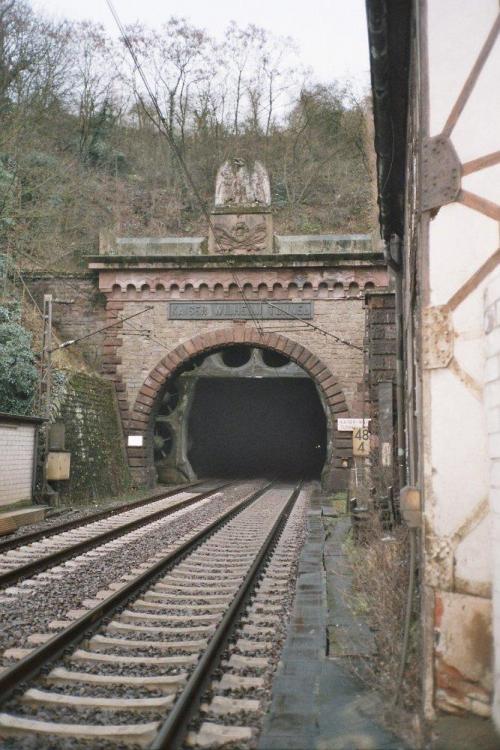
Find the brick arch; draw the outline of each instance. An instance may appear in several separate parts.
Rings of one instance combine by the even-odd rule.
[[[287,337],[272,333],[260,333],[252,326],[241,326],[216,330],[193,338],[179,345],[164,357],[160,361],[151,371],[140,389],[130,416],[128,431],[134,434],[147,435],[150,427],[151,415],[155,402],[167,380],[183,365],[194,357],[225,346],[244,344],[273,350],[286,356],[301,367],[312,379],[317,387],[325,409],[329,433],[328,437],[330,456],[327,460],[324,475],[325,484],[331,485],[331,481],[327,479],[326,474],[336,475],[333,485],[339,488],[345,487],[347,472],[342,465],[342,460],[350,456],[350,433],[339,433],[336,427],[336,419],[349,414],[343,391],[336,379],[327,366],[315,355],[305,347]],[[134,473],[141,477],[148,475],[148,466],[147,445],[142,448],[128,448],[129,464]]]

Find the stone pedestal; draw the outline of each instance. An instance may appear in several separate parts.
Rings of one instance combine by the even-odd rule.
[[[217,207],[211,214],[212,225],[209,229],[208,250],[209,254],[269,254],[273,252],[273,226],[271,210],[264,210],[260,207],[244,206]]]

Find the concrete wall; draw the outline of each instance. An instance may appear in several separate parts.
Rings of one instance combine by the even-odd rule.
[[[31,500],[32,494],[35,453],[35,442],[37,425],[21,419],[17,421],[15,417],[2,418],[0,415],[0,506],[20,501]]]
[[[430,0],[418,3],[418,36],[413,57],[416,67],[412,87],[410,126],[411,152],[407,180],[408,219],[405,242],[405,278],[407,354],[406,389],[410,396],[407,417],[410,462],[409,481],[420,486],[423,498],[424,526],[422,550],[424,582],[423,615],[426,714],[431,717],[436,708],[451,712],[470,711],[486,717],[490,712],[492,680],[491,619],[492,546],[489,495],[485,383],[487,379],[483,317],[483,294],[499,261],[500,169],[497,157],[500,146],[498,4],[497,0]],[[417,414],[417,429],[412,428]]]

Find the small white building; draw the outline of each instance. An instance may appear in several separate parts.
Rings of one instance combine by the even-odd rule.
[[[22,501],[31,501],[33,496],[36,462],[36,448],[38,427],[43,422],[41,418],[0,413],[0,507]]]

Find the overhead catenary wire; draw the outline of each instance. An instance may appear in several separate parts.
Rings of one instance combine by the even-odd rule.
[[[161,134],[165,136],[183,171],[186,180],[197,201],[213,235],[215,242],[221,253],[223,252],[209,211],[176,143],[169,129],[157,100],[131,42],[111,0],[106,0],[109,9],[117,25],[125,45],[130,54],[136,69],[142,81],[155,110],[158,120],[151,117],[139,92],[137,94],[144,109]],[[362,352],[363,348],[281,308],[267,300],[270,306],[279,310],[288,317],[299,321],[307,327],[316,330],[340,343]],[[254,313],[238,277],[234,271],[229,270],[236,284],[254,325],[262,337],[264,329]],[[169,349],[161,341],[151,336],[149,331],[145,332],[141,327],[137,328],[131,324],[128,324],[137,332],[147,333],[150,339],[164,348]],[[41,312],[24,281],[20,272],[18,272],[22,283],[40,313]],[[67,285],[77,290],[78,294],[82,293],[81,289],[67,281]],[[136,315],[125,318],[118,317],[118,323]],[[78,339],[79,341],[92,335],[98,331]],[[39,266],[50,273],[43,265],[38,263]],[[106,327],[115,327],[115,323]]]
[[[186,179],[212,232],[215,242],[220,252],[223,252],[211,217],[205,202],[200,193],[182,156],[163,116],[156,97],[151,89],[150,85],[118,15],[112,4],[111,0],[105,0],[120,31],[123,40],[133,60],[135,66],[148,93],[160,122],[159,124],[154,118],[149,117],[158,129],[167,139],[171,148],[183,169]],[[292,318],[304,322],[307,326],[316,330],[324,335],[332,338],[336,341],[364,353],[364,348],[350,342],[286,311],[281,310]],[[237,275],[231,269],[231,274],[237,285],[240,293],[255,326],[262,336],[265,330],[254,314]],[[141,95],[137,92],[138,97],[144,110],[148,114]],[[279,309],[279,307],[268,301],[268,304]]]
[[[66,341],[56,347],[51,349],[49,353],[53,353],[61,349],[66,348],[91,337],[105,330],[116,327],[118,325],[133,318],[143,314],[153,308],[153,306],[149,306],[144,309],[134,313],[127,317],[118,319],[114,322],[95,330],[77,338]]]
[[[305,319],[295,315],[273,303],[268,301],[267,304],[294,319],[316,330],[324,335],[332,338],[338,342],[364,353],[364,348],[338,336],[312,323]]]
[[[167,351],[170,351],[169,347],[162,341],[153,337],[149,329],[145,329],[142,325],[137,326],[129,322],[128,318],[118,315],[117,322],[111,325],[110,327],[116,326],[126,320],[128,324],[134,331],[138,335],[146,335],[149,339],[163,348]],[[16,271],[24,287],[28,293],[41,317],[43,318],[43,314],[40,308],[31,294],[28,287],[23,279],[23,271],[16,267]],[[54,281],[58,278],[48,267],[24,253],[20,253],[27,256],[33,262],[43,271],[49,275]],[[73,283],[68,279],[64,279],[64,284],[75,292],[80,296],[86,296],[82,288]],[[131,336],[130,332],[124,330],[123,333]],[[152,306],[146,310],[152,309]]]
[[[205,202],[201,195],[170,130],[161,110],[156,96],[151,87],[130,39],[111,0],[105,1],[115,21],[128,51],[150,99],[158,119],[150,118],[160,133],[165,136],[171,149],[180,165],[187,183],[198,203],[202,213],[208,224],[220,253],[223,252],[211,217]],[[231,269],[231,274],[246,305],[253,323],[257,330],[262,336],[262,327],[251,309],[238,276]],[[146,114],[148,111],[139,92],[136,92]]]
[[[301,323],[302,327],[285,328],[276,326],[276,322],[271,321],[269,326],[261,326],[259,331],[261,335],[266,332],[283,332],[299,330],[306,330],[311,327],[326,336],[332,338],[340,343],[363,352],[363,348],[304,319],[294,315],[288,311],[284,310],[274,303],[266,300],[267,304],[277,309],[288,316],[288,317]],[[150,340],[169,352],[169,347],[162,341],[151,335],[151,332],[140,325],[138,326],[128,322],[128,324],[138,335],[142,334],[147,335]],[[42,316],[41,311],[22,277],[22,270],[16,267],[16,272],[37,309]],[[82,291],[81,287],[77,286],[66,278],[64,281],[65,285],[74,290],[78,295],[82,296]],[[50,275],[54,279],[56,279],[55,274],[49,269],[38,261],[34,261],[39,268]],[[110,327],[116,326],[127,319],[117,315],[117,323]],[[152,306],[146,309],[152,309]]]

